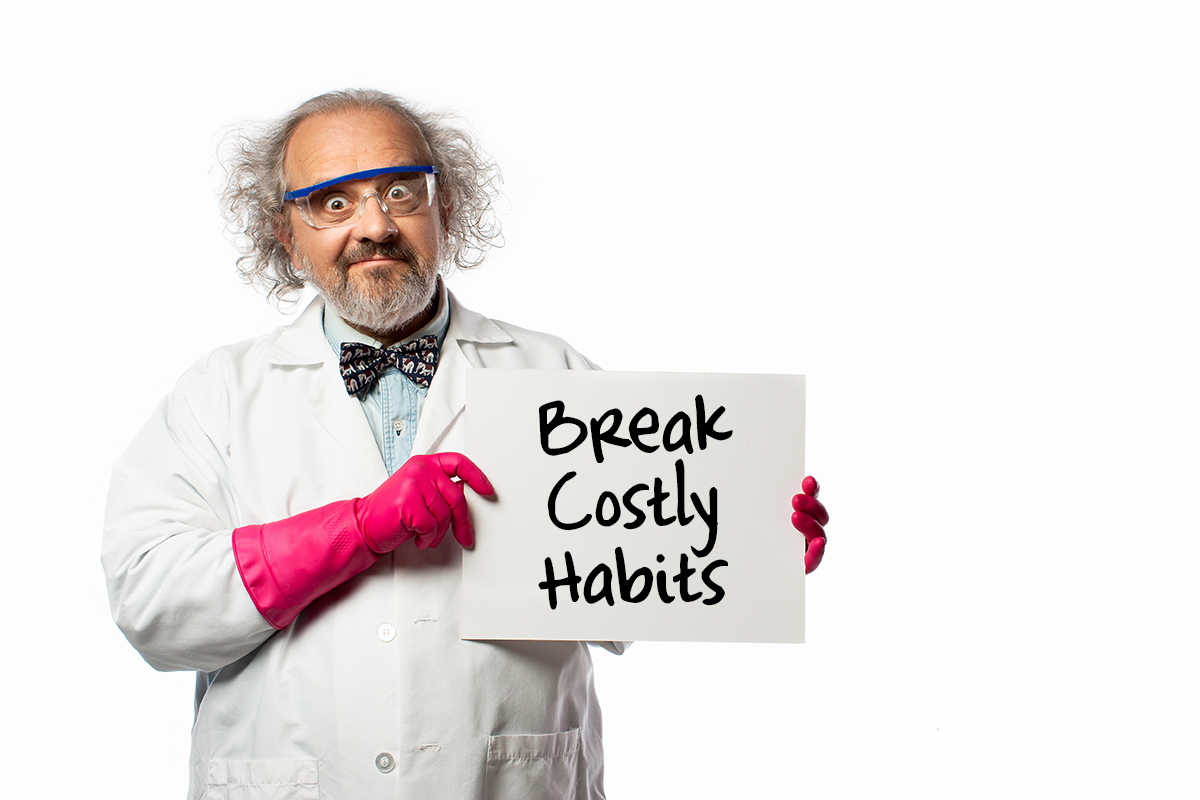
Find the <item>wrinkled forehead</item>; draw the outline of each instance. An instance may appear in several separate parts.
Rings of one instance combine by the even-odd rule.
[[[420,133],[412,124],[390,112],[378,110],[348,110],[314,115],[300,122],[288,142],[284,160],[284,173],[287,190],[325,182],[341,176],[402,164],[429,164],[429,149]]]

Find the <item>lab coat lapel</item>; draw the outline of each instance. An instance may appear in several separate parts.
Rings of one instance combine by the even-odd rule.
[[[453,322],[442,347],[437,370],[426,397],[413,446],[413,454],[433,453],[438,441],[465,407],[466,370],[472,367],[463,352],[457,339],[451,335],[454,327]]]
[[[511,344],[512,338],[489,319],[462,306],[452,292],[446,291],[451,306],[449,328],[442,347],[437,370],[426,398],[412,452],[419,454],[437,451],[440,441],[454,421],[464,411],[466,398],[466,376],[469,369],[485,366],[476,344]]]
[[[313,382],[310,398],[311,408],[323,427],[347,450],[362,469],[372,488],[381,484],[388,478],[387,470],[365,414],[358,400],[347,393],[338,365],[334,360],[330,349],[331,356],[321,368],[320,373]]]
[[[368,422],[358,401],[347,393],[336,356],[325,337],[322,321],[323,302],[317,297],[291,325],[281,329],[267,356],[268,362],[287,368],[305,367],[313,371],[308,398],[311,410],[325,430],[343,447],[347,450],[362,470],[371,487],[377,486],[389,477]]]

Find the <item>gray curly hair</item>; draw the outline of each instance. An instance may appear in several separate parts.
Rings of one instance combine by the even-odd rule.
[[[448,241],[443,251],[442,270],[472,268],[482,263],[489,248],[503,244],[499,223],[494,214],[493,201],[498,193],[499,170],[471,135],[456,125],[457,119],[449,113],[424,112],[396,96],[373,90],[353,89],[330,92],[310,99],[279,120],[253,129],[233,129],[226,135],[219,152],[227,176],[220,203],[229,232],[240,255],[236,264],[243,280],[266,291],[268,298],[283,300],[306,284],[276,235],[286,224],[283,196],[287,188],[283,169],[287,146],[298,125],[307,118],[319,114],[351,110],[380,110],[389,112],[413,125],[424,141],[431,164],[439,166],[438,193],[447,216]]]

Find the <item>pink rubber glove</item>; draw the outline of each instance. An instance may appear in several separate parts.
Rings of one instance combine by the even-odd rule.
[[[312,601],[376,563],[378,554],[388,552],[415,535],[417,548],[436,547],[453,524],[456,538],[465,547],[473,545],[474,537],[462,486],[450,479],[458,476],[481,496],[494,494],[493,487],[477,466],[458,452],[414,456],[368,496],[334,503],[271,523],[241,527],[233,531],[233,549],[240,576],[257,609],[274,628],[283,629]]]
[[[494,493],[493,487],[479,468],[465,456],[457,453],[441,453],[432,455],[412,457],[374,492],[356,502],[355,515],[359,528],[369,548],[376,553],[388,552],[415,535],[417,548],[437,547],[452,524],[456,538],[463,547],[473,547],[474,536],[464,494],[464,483],[480,495],[489,496]],[[459,477],[463,483],[453,482],[452,477]]]
[[[805,562],[806,574],[814,571],[821,563],[825,550],[827,534],[824,529],[829,520],[829,516],[823,504],[816,499],[820,489],[819,483],[811,476],[806,476],[802,482],[802,494],[795,495],[792,499],[794,511],[791,518],[793,526],[804,535],[806,542]]]

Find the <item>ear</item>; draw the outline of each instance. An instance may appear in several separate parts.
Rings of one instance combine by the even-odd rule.
[[[448,241],[449,237],[449,230],[450,220],[454,210],[454,203],[453,199],[447,198],[445,201],[440,203],[441,221],[443,232],[443,242]]]
[[[274,236],[280,243],[294,262],[293,242],[291,226],[285,216],[286,211],[273,216],[272,227],[272,231]]]

